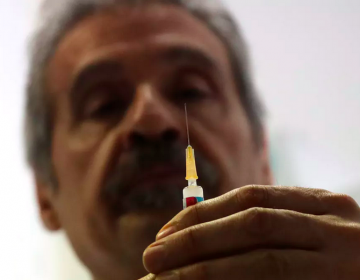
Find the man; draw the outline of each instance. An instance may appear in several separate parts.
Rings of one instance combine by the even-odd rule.
[[[89,268],[95,280],[140,279],[199,279],[204,280],[231,279],[360,279],[360,213],[358,205],[350,197],[321,190],[273,186],[260,105],[254,94],[247,67],[245,48],[234,22],[217,1],[195,0],[142,1],[128,0],[47,1],[45,8],[49,11],[35,38],[30,68],[26,121],[28,158],[35,175],[38,201],[42,220],[49,230],[64,230],[81,260]],[[204,188],[206,201],[181,211],[181,194],[185,184],[185,166],[186,130],[184,118],[184,102],[188,108],[191,141],[196,153],[199,182]]]

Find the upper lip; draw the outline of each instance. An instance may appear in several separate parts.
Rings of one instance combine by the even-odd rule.
[[[137,176],[134,181],[135,185],[138,186],[147,187],[145,186],[150,186],[167,181],[183,179],[185,182],[185,172],[184,168],[177,167],[172,165],[168,165],[162,164],[160,165],[156,165],[151,167],[137,175]]]

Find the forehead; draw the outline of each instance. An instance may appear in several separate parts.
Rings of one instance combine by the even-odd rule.
[[[149,53],[153,50],[176,46],[190,47],[210,56],[220,64],[229,64],[225,47],[215,34],[203,23],[180,6],[152,4],[136,7],[119,6],[109,10],[104,10],[91,15],[82,20],[69,30],[59,44],[55,53],[50,62],[48,75],[57,77],[57,84],[65,85],[70,76],[94,59],[114,57],[123,55],[130,51],[135,51]]]

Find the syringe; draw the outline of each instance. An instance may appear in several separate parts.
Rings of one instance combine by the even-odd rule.
[[[194,154],[194,150],[190,144],[189,130],[188,128],[187,109],[185,103],[185,109],[186,121],[188,141],[188,146],[186,150],[186,178],[185,178],[188,182],[188,186],[183,189],[183,207],[184,209],[188,207],[196,204],[204,200],[203,190],[201,186],[197,186],[196,180],[198,179]]]

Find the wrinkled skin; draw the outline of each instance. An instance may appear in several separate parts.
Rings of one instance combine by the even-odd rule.
[[[353,280],[360,278],[360,214],[359,207],[353,199],[345,195],[336,194],[323,190],[290,187],[258,186],[253,185],[240,188],[223,195],[220,199],[207,201],[184,210],[172,219],[157,236],[157,240],[144,252],[144,264],[151,273],[146,279],[169,280],[180,280],[194,279],[203,280],[238,279],[255,280],[262,279],[291,280],[310,279]]]
[[[255,144],[250,123],[238,95],[226,50],[220,40],[203,24],[185,11],[177,7],[152,5],[135,9],[120,7],[94,14],[80,21],[65,34],[49,62],[46,73],[46,85],[53,112],[52,162],[58,183],[55,189],[42,183],[36,173],[37,191],[41,217],[49,230],[64,229],[79,257],[97,280],[138,279],[147,274],[142,262],[143,251],[154,241],[159,230],[171,220],[165,228],[172,230],[157,236],[168,256],[164,262],[155,260],[159,255],[147,249],[144,255],[145,269],[161,277],[165,271],[173,271],[183,279],[240,279],[276,279],[348,279],[352,279],[348,273],[355,273],[358,254],[358,206],[347,197],[302,189],[282,189],[258,187],[241,187],[250,184],[270,185],[272,183],[265,138],[260,146]],[[181,190],[186,184],[184,177],[184,157],[187,144],[183,103],[187,103],[192,145],[195,149],[201,184],[208,199],[222,196],[181,212]],[[341,274],[318,269],[331,262],[334,271],[334,262],[340,258]],[[199,245],[189,250],[191,242],[197,239]],[[259,262],[263,274],[253,267]],[[256,199],[264,193],[267,199]],[[301,235],[308,228],[308,235]]]

